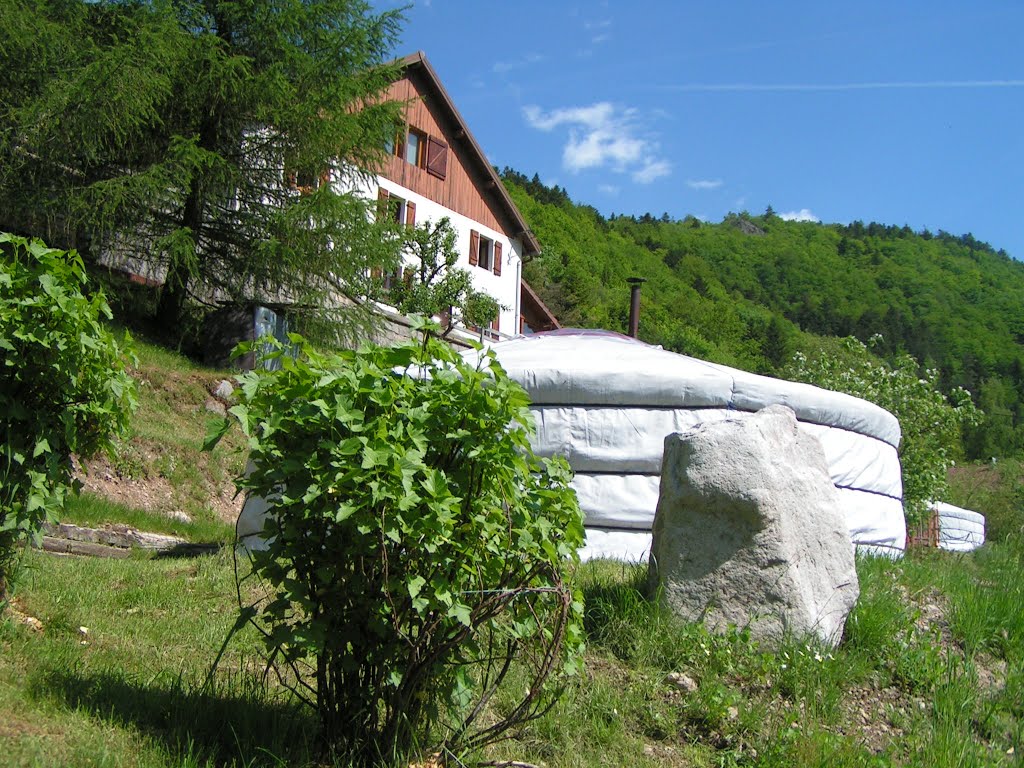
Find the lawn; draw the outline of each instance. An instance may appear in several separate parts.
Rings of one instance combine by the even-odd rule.
[[[1021,745],[1024,704],[1024,601],[1016,575],[1020,551],[1000,544],[969,557],[925,552],[900,561],[861,560],[862,599],[848,622],[845,642],[835,651],[796,641],[774,654],[755,647],[741,630],[715,637],[698,625],[679,623],[641,598],[642,569],[615,563],[585,564],[579,574],[587,602],[588,657],[585,675],[568,688],[556,709],[480,759],[511,760],[549,766],[880,765],[959,766],[1013,764]],[[0,626],[0,764],[14,766],[260,766],[316,765],[315,716],[299,707],[273,676],[265,677],[255,634],[244,630],[232,638],[212,679],[210,669],[233,623],[236,609],[232,557],[228,549],[216,555],[187,559],[104,560],[28,553],[13,612]]]

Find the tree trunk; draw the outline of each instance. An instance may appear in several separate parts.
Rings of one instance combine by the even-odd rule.
[[[193,276],[190,272],[189,266],[181,263],[178,256],[168,264],[167,272],[156,311],[155,320],[160,331],[176,336],[183,320],[185,307],[189,286]],[[190,181],[189,192],[184,204],[181,215],[181,228],[187,231],[190,238],[194,262],[198,264],[202,258],[200,252],[200,233],[203,227],[204,203],[203,178],[194,176]],[[216,146],[217,133],[215,121],[205,121],[200,134],[200,144],[204,149],[209,150]]]

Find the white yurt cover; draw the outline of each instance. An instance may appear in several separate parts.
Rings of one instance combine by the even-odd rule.
[[[598,331],[562,330],[518,338],[491,346],[500,364],[530,394],[537,429],[532,447],[541,456],[564,456],[575,471],[574,485],[585,515],[587,542],[581,556],[639,560],[646,557],[658,498],[664,437],[710,420],[739,418],[773,404],[784,404],[794,410],[801,428],[821,439],[833,481],[839,490],[853,541],[862,549],[896,555],[904,550],[906,537],[898,447],[901,433],[896,417],[878,406],[854,397],[808,385],[761,376],[673,353],[618,334]],[[479,359],[476,350],[464,354],[471,360]]]
[[[965,552],[972,551],[985,543],[986,522],[984,516],[977,512],[965,509],[947,503],[939,502],[932,504],[932,508],[937,512],[939,528],[939,548],[950,551]]]

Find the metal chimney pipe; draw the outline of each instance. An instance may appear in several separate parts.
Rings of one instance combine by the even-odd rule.
[[[627,278],[627,282],[631,285],[631,293],[629,323],[629,335],[634,338],[638,338],[640,306],[640,297],[641,285],[647,280],[636,276]]]

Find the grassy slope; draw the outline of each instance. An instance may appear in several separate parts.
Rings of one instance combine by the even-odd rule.
[[[589,648],[587,670],[551,713],[487,756],[553,766],[872,765],[961,766],[1011,764],[1024,745],[1024,588],[1017,575],[1024,548],[1010,540],[969,557],[924,552],[900,562],[861,561],[862,596],[840,648],[831,652],[795,641],[775,655],[754,648],[740,631],[722,639],[668,617],[640,597],[641,570],[601,562],[583,568]],[[313,721],[272,678],[264,682],[254,634],[243,631],[232,640],[211,687],[203,686],[212,663],[233,622],[235,607],[231,554],[196,559],[111,561],[50,556],[30,551],[12,615],[0,621],[0,766],[268,766],[313,764]],[[134,435],[121,450],[132,473],[173,490],[147,513],[90,496],[68,514],[81,522],[126,521],[201,538],[226,539],[229,529],[203,497],[240,464],[236,454],[199,455],[208,386],[224,376],[144,346],[138,375],[147,381]],[[162,504],[180,505],[197,519],[192,525],[172,522],[162,512]],[[1013,503],[1004,504],[1005,530],[1012,530]],[[39,618],[41,632],[22,623],[23,616]],[[1014,474],[1010,495],[1021,486]],[[998,496],[998,482],[986,492]]]
[[[108,518],[150,531],[179,535],[197,541],[227,540],[231,533],[231,514],[237,510],[231,479],[242,466],[241,439],[236,433],[211,453],[201,451],[208,421],[217,417],[206,407],[217,384],[231,375],[227,372],[205,369],[172,352],[152,344],[136,341],[139,362],[132,374],[138,386],[139,409],[132,423],[131,436],[119,443],[114,456],[88,463],[83,479],[87,491],[68,505],[62,520],[83,525],[96,525]],[[173,513],[184,513],[192,522],[169,516]]]

